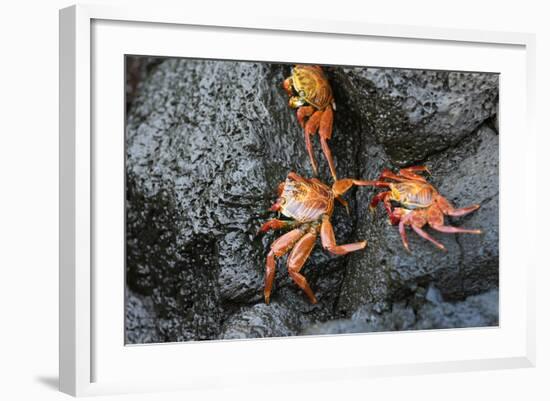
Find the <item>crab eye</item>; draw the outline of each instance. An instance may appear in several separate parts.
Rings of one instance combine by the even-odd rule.
[[[306,96],[305,91],[301,90],[298,92],[298,93],[300,97],[304,98]]]

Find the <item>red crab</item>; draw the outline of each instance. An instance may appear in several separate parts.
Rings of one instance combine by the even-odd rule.
[[[438,231],[446,233],[462,233],[481,234],[481,230],[475,229],[468,229],[444,225],[444,216],[463,216],[478,209],[480,205],[474,205],[463,208],[456,209],[423,177],[415,173],[429,170],[424,166],[415,166],[401,169],[397,175],[387,169],[383,170],[378,180],[370,183],[377,187],[389,188],[389,191],[379,193],[372,200],[370,205],[371,211],[382,201],[393,225],[399,224],[399,230],[405,249],[410,250],[404,227],[409,226],[420,236],[431,242],[444,251],[444,246],[422,229],[426,224]],[[391,201],[399,203],[402,207],[392,208]]]
[[[276,265],[276,259],[291,251],[287,261],[289,275],[293,280],[306,294],[312,303],[316,304],[317,300],[306,279],[300,272],[315,244],[319,232],[323,247],[330,252],[337,255],[342,255],[365,248],[366,241],[341,245],[337,245],[332,225],[330,221],[333,211],[335,199],[347,206],[341,196],[354,185],[367,185],[371,182],[349,179],[336,180],[331,188],[315,178],[306,179],[291,171],[286,180],[279,185],[278,198],[269,210],[279,212],[291,220],[285,220],[273,219],[263,224],[259,231],[264,232],[281,229],[293,229],[272,242],[270,251],[267,257],[264,293],[265,302],[269,303]]]
[[[304,130],[306,146],[314,173],[318,175],[317,164],[314,157],[310,136],[314,135],[318,131],[323,152],[328,162],[331,174],[335,182],[337,178],[332,156],[327,140],[331,139],[333,127],[333,110],[337,109],[334,101],[331,87],[325,74],[320,66],[310,65],[296,65],[292,70],[292,75],[284,80],[283,87],[290,97],[289,102],[289,107],[297,109],[297,115],[298,121]]]

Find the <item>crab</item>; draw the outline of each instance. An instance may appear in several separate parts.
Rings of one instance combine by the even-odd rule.
[[[405,226],[410,226],[419,236],[431,242],[441,250],[445,250],[444,245],[438,242],[421,228],[427,224],[435,230],[445,233],[459,233],[482,234],[480,229],[469,229],[445,225],[444,220],[445,215],[457,217],[466,215],[478,209],[480,206],[476,204],[462,208],[454,208],[449,201],[439,194],[437,190],[422,176],[418,172],[429,172],[426,166],[414,166],[402,169],[396,174],[387,169],[383,170],[378,180],[370,182],[373,186],[390,189],[375,195],[370,204],[371,210],[375,210],[378,203],[382,202],[389,216],[391,224],[398,225],[401,238],[405,248],[410,252],[410,249],[405,230]],[[392,201],[397,203],[401,206],[392,208]]]
[[[331,139],[333,127],[333,112],[336,108],[331,87],[325,74],[320,66],[312,65],[296,65],[292,70],[291,76],[285,79],[283,86],[285,90],[290,97],[289,102],[290,107],[297,110],[297,118],[299,123],[304,130],[306,147],[315,176],[318,176],[318,170],[317,163],[314,157],[312,148],[311,137],[318,132],[322,149],[328,163],[332,177],[336,182],[337,178],[331,151],[328,145],[327,140]]]
[[[264,233],[270,230],[292,229],[271,243],[271,248],[267,256],[264,292],[265,303],[269,304],[276,266],[276,259],[281,257],[290,252],[287,261],[288,272],[293,281],[302,289],[313,304],[318,302],[306,279],[300,272],[315,245],[317,237],[320,233],[322,245],[326,250],[336,255],[342,255],[365,248],[368,242],[363,241],[341,245],[336,243],[333,227],[330,221],[333,212],[335,199],[347,207],[347,202],[340,197],[354,185],[367,185],[368,182],[351,179],[343,179],[335,181],[331,188],[316,178],[304,178],[291,171],[285,181],[280,184],[278,190],[278,197],[275,203],[271,206],[270,210],[279,212],[290,220],[272,219],[263,224],[259,231]]]

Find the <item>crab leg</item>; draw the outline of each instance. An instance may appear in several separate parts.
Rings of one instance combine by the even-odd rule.
[[[319,134],[326,139],[331,139],[332,135],[333,127],[333,111],[331,107],[327,106],[322,113],[319,130]]]
[[[273,219],[268,221],[263,224],[259,231],[264,233],[270,230],[275,230],[286,229],[294,227],[297,223],[293,221],[285,221],[277,219]]]
[[[289,275],[293,280],[306,294],[313,304],[317,303],[317,300],[306,279],[303,275],[299,273],[309,256],[315,244],[317,233],[314,231],[306,234],[297,242],[288,258],[287,262]]]
[[[309,156],[313,171],[314,175],[318,175],[318,171],[317,164],[314,157],[313,152],[310,135],[308,134],[306,129],[305,134],[305,142],[307,151]]]
[[[320,141],[322,149],[323,152],[328,162],[331,175],[334,181],[338,180],[337,179],[336,172],[333,160],[331,151],[326,140],[323,136],[320,136]]]
[[[346,179],[340,179],[335,181],[332,187],[333,192],[337,196],[343,195],[345,193],[354,185],[359,186],[369,186],[384,187],[388,187],[392,184],[386,182],[378,181],[370,181],[350,179],[348,178]]]
[[[472,212],[479,209],[480,205],[475,204],[464,208],[455,209],[447,199],[440,195],[435,199],[439,207],[444,214],[451,216],[458,217],[463,216]]]
[[[303,230],[298,228],[287,233],[280,237],[272,243],[270,252],[268,254],[266,262],[266,269],[264,289],[264,296],[266,304],[269,304],[271,291],[276,267],[276,259],[281,257],[291,250],[294,245],[304,234]]]
[[[340,196],[337,196],[335,197],[338,202],[344,206],[348,215],[350,214],[348,202],[345,200]]]
[[[459,227],[449,226],[442,225],[430,224],[432,228],[438,231],[446,233],[464,233],[477,234],[481,234],[482,232],[481,230],[477,229],[467,229]]]
[[[291,172],[288,173],[287,177],[292,180],[308,184],[308,180],[304,178],[296,173],[291,171]],[[317,182],[319,182],[318,179]]]
[[[480,206],[476,204],[471,206],[458,209],[456,209],[449,205],[449,207],[443,209],[443,212],[448,215],[455,217],[458,217],[463,216],[472,212],[478,209],[479,209]]]
[[[351,179],[353,185],[360,186],[373,186],[371,185],[379,186],[388,187],[390,183],[374,181],[366,180],[361,180]]]
[[[328,216],[324,215],[323,218],[321,228],[321,238],[323,247],[330,252],[336,255],[344,255],[350,252],[360,250],[366,247],[367,243],[366,241],[361,241],[359,242],[341,245],[337,245],[332,225]]]
[[[329,165],[329,169],[335,182],[337,179],[336,172],[331,151],[327,143],[327,140],[331,139],[333,128],[333,112],[330,106],[323,111],[320,123],[319,134],[322,150]]]
[[[402,239],[403,244],[407,251],[411,252],[409,247],[408,240],[406,235],[404,219],[401,219],[399,223],[399,232]]]
[[[427,182],[425,178],[421,176],[414,173],[414,172],[419,171],[424,171],[428,173],[429,175],[429,169],[425,166],[412,166],[400,170],[399,175],[415,181]]]
[[[373,186],[379,188],[388,188],[390,187],[392,183],[378,180],[379,181],[363,181],[361,185],[366,186]]]
[[[445,214],[455,217],[458,217],[463,216],[472,212],[476,210],[481,206],[478,205],[472,205],[472,206],[456,209],[452,208],[451,210],[447,209],[445,212]]]
[[[423,165],[418,165],[420,166],[410,166],[400,170],[400,172],[405,171],[413,172],[416,171],[424,171],[430,173],[428,167]]]
[[[311,115],[311,116],[308,120],[305,126],[305,137],[306,147],[312,166],[315,175],[319,175],[318,174],[317,164],[314,157],[313,152],[311,141],[311,136],[315,134],[319,128],[322,112],[317,111]]]
[[[305,124],[305,123],[304,119],[309,117],[314,113],[315,109],[311,106],[303,106],[298,109],[296,115],[297,113],[297,117],[298,121],[302,128],[304,128]]]
[[[404,182],[409,181],[409,178],[407,178],[403,176],[398,175],[392,172],[392,171],[388,169],[384,169],[381,173],[379,177],[379,180],[386,179],[391,179],[400,182]]]
[[[418,227],[413,224],[411,226],[416,233],[423,238],[431,242],[435,245],[442,250],[446,250],[446,249],[443,244],[440,243],[433,238],[426,232],[419,227]]]

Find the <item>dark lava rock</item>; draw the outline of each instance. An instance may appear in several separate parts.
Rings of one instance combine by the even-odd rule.
[[[126,321],[125,334],[126,342],[130,344],[138,344],[159,342],[160,338],[156,331],[156,318],[152,301],[149,297],[139,295],[131,291],[127,291],[126,296]]]
[[[262,296],[265,259],[269,245],[279,234],[257,236],[257,231],[263,221],[277,216],[266,211],[274,200],[276,187],[292,170],[309,177],[311,171],[303,140],[303,133],[287,104],[288,98],[280,84],[290,69],[286,66],[254,63],[203,61],[168,59],[153,69],[147,80],[140,85],[128,116],[127,131],[127,236],[128,285],[133,291],[152,296],[160,323],[159,331],[166,341],[215,338],[220,335],[222,321],[240,305],[264,301]],[[328,311],[336,300],[345,267],[346,258],[332,258],[317,248],[304,268],[304,273],[319,296],[320,304]],[[359,134],[352,121],[344,122],[336,130],[333,151],[338,170],[342,175],[355,176],[355,158],[349,158],[350,149],[354,153],[353,141]],[[339,242],[352,240],[353,222],[340,207],[333,219]],[[286,273],[278,275],[272,299],[278,301],[278,288],[288,286],[301,296],[285,302],[308,302]],[[322,167],[325,159],[318,157]]]
[[[387,331],[417,330],[497,326],[499,322],[499,295],[497,290],[492,290],[482,294],[471,296],[462,301],[454,303],[443,302],[437,303],[427,302],[419,308],[415,310],[412,306],[401,303],[394,304],[391,310],[380,314],[376,312],[370,307],[365,307],[354,314],[351,319],[340,319],[313,325],[305,330],[300,334],[309,335],[355,333],[362,333]]]
[[[234,312],[223,325],[221,339],[234,339],[268,337],[278,337],[299,335],[303,329],[319,322],[323,322],[335,318],[331,308],[327,304],[327,299],[334,300],[336,294],[334,289],[328,288],[327,284],[333,284],[330,279],[323,283],[311,278],[311,274],[308,278],[312,288],[318,288],[319,298],[319,303],[313,306],[303,299],[303,295],[292,288],[286,287],[280,289],[278,297],[268,305],[262,302],[249,306],[245,306]]]
[[[290,336],[298,334],[303,323],[294,310],[287,308],[284,304],[276,303],[269,305],[263,303],[259,303],[242,310],[231,316],[224,326],[221,337],[223,339],[242,339],[251,338],[274,337]]]
[[[312,322],[311,312],[320,309],[314,306],[310,306],[297,299],[302,294],[290,293],[289,291],[283,290],[286,296],[284,300],[277,300],[272,302],[268,305],[262,302],[250,306],[246,306],[234,312],[223,325],[221,339],[236,339],[270,337],[277,337],[298,335],[304,326],[308,325]],[[294,302],[288,302],[289,297]]]
[[[140,84],[155,67],[163,61],[163,58],[159,57],[140,57],[126,56],[125,62],[126,78],[126,92],[125,90],[126,105],[127,111],[131,106],[132,102],[137,93]]]
[[[429,155],[455,145],[463,138],[471,133],[484,121],[496,115],[498,94],[498,74],[375,68],[343,68],[338,74],[351,99],[358,99],[352,103],[358,114],[367,120],[376,141],[381,144],[393,163],[397,165],[406,165],[424,159]]]
[[[262,304],[265,258],[270,244],[280,233],[257,236],[259,225],[276,215],[266,211],[274,200],[277,186],[291,170],[311,177],[311,169],[304,144],[303,133],[287,104],[288,98],[281,86],[291,67],[278,64],[177,59],[145,59],[145,67],[131,64],[142,82],[132,83],[127,122],[127,286],[133,295],[127,299],[127,339],[129,343],[297,335],[312,325],[353,315],[367,308],[380,315],[399,312],[402,322],[393,327],[420,326],[419,320],[411,320],[410,307],[420,308],[434,285],[444,301],[462,301],[468,296],[498,287],[498,135],[497,130],[498,76],[491,74],[442,72],[387,69],[327,68],[337,104],[331,147],[339,177],[375,178],[383,167],[393,168],[418,162],[429,164],[433,174],[431,178],[442,194],[459,207],[480,202],[481,209],[461,219],[453,219],[451,224],[484,229],[483,236],[434,234],[449,250],[445,254],[413,233],[408,233],[413,254],[405,252],[396,228],[389,225],[382,209],[372,216],[367,206],[376,188],[354,188],[346,194],[352,213],[348,216],[339,204],[332,219],[338,244],[367,239],[368,249],[342,257],[333,257],[317,245],[302,271],[320,301],[311,306],[302,292],[288,277],[284,261],[280,261],[270,306]],[[316,137],[313,142],[323,181],[332,182]],[[145,302],[152,318],[142,318]]]
[[[473,327],[481,327],[498,326],[499,322],[499,295],[498,290],[493,289],[485,293],[468,297],[465,301],[454,303],[428,304],[421,309],[417,315],[417,321],[415,325],[415,329],[439,329],[450,328]]]
[[[475,212],[460,219],[452,219],[454,225],[482,229],[483,235],[457,235],[456,239],[461,251],[461,262],[460,267],[463,284],[463,293],[458,296],[479,293],[498,286],[499,242],[499,138],[496,132],[487,126],[483,126],[459,147],[445,152],[437,157],[433,164],[433,169],[442,177],[438,186],[439,190],[454,204],[459,207],[475,204],[480,204],[481,208]]]

